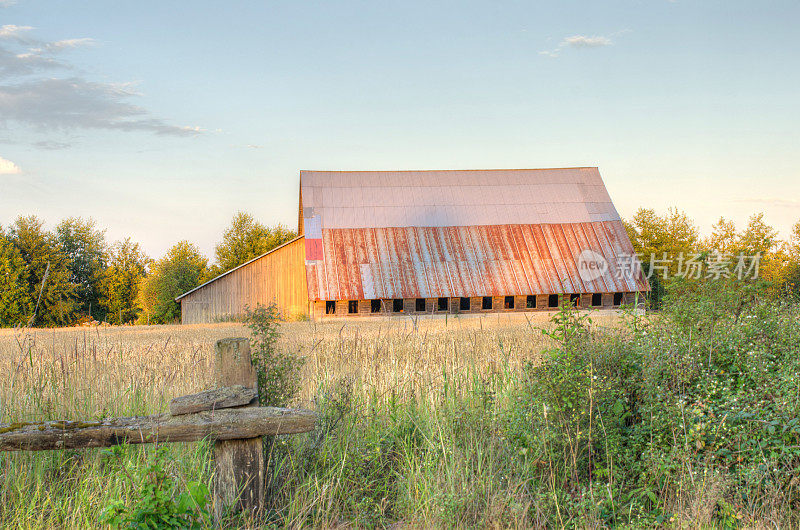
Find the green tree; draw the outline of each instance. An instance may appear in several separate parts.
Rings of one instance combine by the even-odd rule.
[[[777,231],[765,222],[763,213],[759,213],[751,216],[747,227],[740,237],[738,246],[742,252],[753,255],[759,253],[763,255],[767,255],[775,249],[779,244],[779,240]]]
[[[777,231],[765,222],[763,212],[750,217],[747,227],[740,237],[736,249],[736,254],[742,254],[746,256],[760,256],[759,277],[769,282],[774,287],[780,289],[785,271],[786,258],[779,246],[780,242]]]
[[[69,260],[60,248],[58,241],[54,234],[45,230],[43,222],[35,216],[18,217],[10,229],[9,236],[24,261],[28,272],[27,281],[28,295],[37,306],[36,315],[32,323],[36,325],[55,326],[72,324],[77,316],[76,290],[77,286],[71,281],[72,273],[69,267]]]
[[[149,274],[142,280],[139,290],[139,305],[143,311],[138,320],[144,323],[170,323],[178,321],[180,317],[180,306],[174,299],[181,294],[199,285],[207,266],[207,259],[201,255],[196,246],[186,241],[181,241],[171,248],[164,257],[153,264]]]
[[[631,221],[630,226],[633,232],[632,242],[637,253],[641,254],[643,265],[647,264],[653,254],[657,258],[661,258],[665,252],[669,258],[676,258],[683,252],[685,256],[699,250],[699,233],[698,229],[691,219],[683,212],[674,208],[670,208],[665,216],[658,215],[653,209],[642,209],[638,210]],[[677,268],[677,263],[672,263],[671,273]]]
[[[25,322],[32,312],[32,304],[28,290],[27,277],[28,273],[23,258],[13,244],[5,235],[0,226],[0,326],[5,327]]]
[[[80,312],[102,321],[104,315],[99,303],[100,285],[106,265],[107,257],[107,245],[105,239],[105,231],[97,229],[95,221],[91,218],[85,220],[78,217],[71,217],[64,220],[56,226],[55,233],[62,251],[67,258],[69,268],[71,272],[71,280],[76,286],[76,294]]]
[[[718,252],[722,254],[735,254],[740,237],[733,222],[721,217],[717,223],[712,226],[712,235],[704,240],[703,245],[705,252]]]
[[[234,217],[229,228],[225,230],[222,242],[215,247],[215,255],[219,274],[225,272],[261,255],[274,248],[296,237],[296,233],[281,225],[277,225],[273,227],[268,227],[255,220],[251,214],[244,212],[238,212]]]
[[[140,308],[138,303],[139,286],[145,276],[149,259],[140,248],[139,244],[133,242],[129,237],[123,241],[117,242],[110,248],[109,263],[99,287],[100,296],[99,302],[102,306],[107,321],[114,324],[123,324],[135,321],[140,313]]]
[[[683,212],[675,208],[670,208],[665,216],[658,215],[653,209],[640,208],[626,227],[636,253],[640,255],[643,270],[651,285],[651,304],[658,308],[665,293],[664,280],[671,278],[681,272],[681,255],[686,260],[694,256],[700,249],[700,241],[699,230],[690,218]]]
[[[202,284],[207,282],[219,276],[225,272],[219,265],[215,263],[207,267],[204,272],[200,279],[199,283]]]

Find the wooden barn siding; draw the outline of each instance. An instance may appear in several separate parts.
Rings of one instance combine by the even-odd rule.
[[[275,302],[285,317],[290,318],[308,314],[308,298],[305,271],[305,248],[303,239],[298,239],[227,275],[186,296],[181,300],[182,320],[184,324],[216,322],[243,315],[246,306],[254,307],[259,303],[265,305]]]

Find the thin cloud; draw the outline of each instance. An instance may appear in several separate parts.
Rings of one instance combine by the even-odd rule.
[[[0,46],[0,79],[8,77],[12,77],[30,75],[43,71],[63,69],[69,69],[68,65],[61,63],[53,58],[30,52],[16,53]]]
[[[30,48],[26,55],[56,54],[66,50],[78,48],[84,46],[88,46],[96,44],[95,40],[91,38],[76,38],[74,39],[68,39],[51,42],[43,42],[39,43],[38,47],[34,47]]]
[[[151,116],[147,110],[134,102],[141,94],[133,90],[131,83],[117,83],[97,82],[84,78],[73,65],[63,59],[62,55],[77,48],[95,45],[96,41],[90,38],[72,38],[49,42],[33,37],[31,26],[3,25],[0,29],[0,125],[19,124],[38,130],[51,130],[102,129],[129,132],[139,131],[172,136],[194,136],[205,132],[201,127],[173,125],[158,117]],[[37,142],[32,145],[45,149],[62,149],[70,146],[60,142]]]
[[[58,51],[66,49],[76,48],[82,46],[93,45],[97,42],[91,38],[75,38],[71,39],[66,39],[47,44],[45,48],[49,51]]]
[[[6,25],[0,26],[0,39],[4,39],[25,40],[24,38],[25,34],[32,30],[34,28],[31,26],[20,26],[11,24],[13,25]]]
[[[192,136],[203,132],[199,127],[183,127],[171,125],[160,119],[148,116],[146,109],[129,102],[137,94],[125,85],[93,82],[77,77],[62,79],[42,79],[10,85],[0,85],[0,121],[5,122],[17,122],[44,130],[104,129],[126,131],[145,131],[163,135]]]
[[[30,37],[32,26],[2,25],[0,29],[0,78],[25,76],[48,71],[61,69],[66,70],[72,69],[71,65],[58,60],[55,56],[63,51],[94,43],[93,39],[84,38],[76,39],[69,39],[53,42],[48,42]]]
[[[30,34],[35,28],[31,26],[9,25],[4,25],[0,27],[0,40],[15,41],[21,44],[25,44],[33,46],[29,49],[29,53],[55,52],[87,45],[92,45],[96,43],[95,39],[89,38],[75,38],[59,40],[60,41],[49,42],[34,38]]]
[[[18,165],[13,162],[4,158],[0,157],[0,175],[6,175],[17,174],[22,173]]]
[[[610,36],[596,36],[574,35],[564,38],[553,50],[544,50],[539,52],[540,55],[552,57],[559,57],[563,50],[570,48],[577,49],[587,49],[611,46],[614,44]],[[614,35],[622,33],[618,32]]]
[[[35,147],[46,150],[60,150],[69,148],[71,145],[68,143],[46,140],[44,141],[39,141],[32,144]]]
[[[564,39],[563,43],[570,47],[579,48],[593,48],[613,45],[610,38],[602,36],[596,36],[590,37],[582,35],[576,35]]]
[[[0,8],[9,7],[14,5],[18,2],[15,0],[0,0]]]

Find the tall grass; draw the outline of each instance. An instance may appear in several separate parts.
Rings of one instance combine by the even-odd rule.
[[[798,471],[800,459],[800,379],[798,306],[756,301],[744,310],[728,311],[726,301],[706,292],[703,304],[680,306],[651,320],[594,313],[591,325],[567,319],[577,330],[568,341],[554,340],[542,333],[551,315],[448,319],[284,323],[279,346],[305,357],[298,405],[318,409],[321,418],[315,433],[281,438],[272,448],[275,491],[267,516],[259,521],[230,519],[229,525],[292,527],[467,527],[494,528],[644,526],[784,527],[798,525]],[[47,418],[77,418],[162,412],[171,397],[201,390],[210,384],[213,342],[222,337],[247,335],[246,329],[233,324],[198,326],[39,331],[20,341],[10,330],[0,333],[0,397],[3,422]],[[0,526],[23,527],[96,526],[99,511],[113,501],[130,499],[136,494],[129,481],[96,450],[0,455]],[[170,444],[170,472],[182,482],[210,479],[209,444]],[[141,466],[154,449],[142,446],[126,452],[127,466]]]
[[[249,335],[247,328],[236,324],[215,324],[204,326],[159,326],[0,330],[0,419],[0,423],[54,419],[79,419],[147,414],[165,411],[170,399],[210,387],[213,374],[213,344],[220,338]],[[523,360],[533,356],[541,341],[523,316],[439,320],[435,319],[375,321],[297,322],[283,324],[280,347],[298,352],[308,360],[303,368],[301,393],[297,405],[315,408],[317,399],[345,380],[353,381],[358,391],[378,396],[401,395],[440,384],[447,373],[459,373],[467,366],[479,367],[480,371],[509,362],[519,366]],[[96,450],[29,453],[0,453],[0,527],[81,527],[97,525],[99,511],[110,503],[134,495],[133,486],[109,466],[106,458]],[[209,478],[209,452],[206,444],[169,444],[173,469],[183,481]],[[143,466],[153,447],[132,447],[126,454],[130,466]]]

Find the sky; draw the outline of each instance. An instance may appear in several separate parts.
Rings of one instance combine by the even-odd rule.
[[[131,236],[155,259],[181,239],[193,241],[209,258],[236,210],[248,211],[265,224],[297,225],[299,170],[468,169],[598,166],[619,213],[628,219],[639,207],[683,209],[706,234],[721,215],[744,227],[750,215],[759,212],[785,237],[800,215],[800,41],[797,37],[799,1],[694,0],[418,2],[414,1],[146,2],[0,0],[0,225],[6,227],[21,215],[36,214],[51,227],[68,216],[93,217],[111,241]]]

